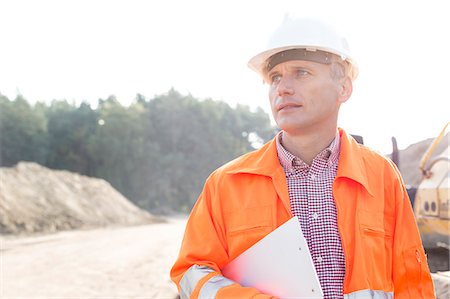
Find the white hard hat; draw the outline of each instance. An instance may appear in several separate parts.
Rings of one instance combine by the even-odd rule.
[[[270,58],[279,53],[294,49],[303,49],[304,55],[310,55],[317,56],[318,53],[323,52],[334,54],[349,62],[352,67],[350,75],[352,80],[356,79],[358,72],[357,64],[351,55],[347,40],[336,31],[333,27],[326,23],[316,19],[300,18],[295,19],[291,18],[286,18],[278,29],[272,35],[270,39],[266,50],[251,58],[248,65],[251,69],[262,75],[266,72]],[[316,61],[314,58],[310,60]]]

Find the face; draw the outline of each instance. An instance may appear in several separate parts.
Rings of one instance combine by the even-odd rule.
[[[273,116],[278,126],[287,133],[293,135],[313,131],[336,128],[337,124],[337,119],[339,108],[341,103],[346,101],[351,96],[351,80],[347,78],[333,78],[330,67],[332,66],[309,61],[294,60],[281,63],[268,72],[265,80],[269,85],[269,97]]]

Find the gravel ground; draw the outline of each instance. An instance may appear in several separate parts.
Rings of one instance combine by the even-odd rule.
[[[172,299],[177,296],[176,287],[170,280],[169,271],[178,253],[186,219],[178,218],[165,223],[121,228],[63,232],[51,235],[16,238],[0,238],[1,259],[0,286],[0,298],[81,298],[85,299],[92,298],[140,298],[165,298]]]
[[[172,299],[177,297],[176,286],[170,281],[169,274],[170,269],[177,256],[186,221],[186,217],[170,218],[167,223],[163,223],[131,227],[103,229],[85,231],[81,230],[64,232],[48,235],[28,237],[0,237],[0,298],[5,299],[39,299],[134,299],[147,299],[151,298]],[[433,272],[448,270],[448,251],[428,251],[428,261]],[[446,272],[446,276],[434,274],[435,283],[440,289],[438,298],[447,298],[449,292],[450,272]]]

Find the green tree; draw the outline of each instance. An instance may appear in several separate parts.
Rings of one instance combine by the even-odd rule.
[[[115,97],[111,97],[106,100],[100,100],[98,108],[99,120],[91,151],[96,158],[96,175],[105,179],[109,182],[126,196],[142,206],[142,198],[146,197],[146,181],[147,169],[149,161],[155,160],[152,156],[157,149],[157,142],[149,142],[148,133],[148,124],[144,119],[145,111],[144,105],[140,100],[129,107],[125,107],[120,104]]]
[[[48,149],[47,138],[46,119],[42,105],[38,104],[33,108],[21,95],[17,96],[15,100],[11,102],[7,97],[0,94],[0,164],[3,166],[11,166],[20,161],[34,161],[43,164],[45,163]]]
[[[47,161],[47,166],[58,169],[65,169],[87,175],[95,175],[95,160],[90,151],[91,144],[94,140],[92,139],[98,124],[98,116],[97,112],[91,109],[90,105],[86,103],[82,103],[78,108],[64,101],[53,101],[48,110],[48,123],[49,145],[50,150]]]
[[[262,117],[262,109],[252,113],[248,107],[242,106],[232,109],[227,103],[210,100],[199,101],[191,96],[183,96],[172,89],[165,95],[159,96],[149,101],[147,105],[148,113],[152,128],[157,133],[155,141],[161,154],[159,158],[152,167],[159,174],[147,185],[156,192],[151,192],[148,199],[149,209],[158,209],[162,206],[173,209],[186,211],[190,210],[202,188],[204,182],[209,173],[222,164],[250,150],[254,149],[249,139],[250,133],[260,137],[262,142],[273,136],[274,131],[270,124],[269,116]]]

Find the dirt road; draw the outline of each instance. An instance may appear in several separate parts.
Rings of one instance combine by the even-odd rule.
[[[170,268],[177,255],[183,232],[186,218],[171,219],[167,223],[121,228],[116,228],[85,231],[72,231],[43,236],[19,238],[0,238],[0,298],[91,298],[128,298],[168,298],[172,299],[176,297],[176,287],[170,282],[169,275]]]
[[[175,285],[170,282],[169,271],[177,255],[186,222],[186,218],[172,218],[165,223],[142,226],[81,231],[72,231],[43,236],[14,238],[0,238],[0,299],[32,299],[147,299],[173,299],[177,297]],[[449,298],[450,271],[439,276],[434,274],[438,298]]]

